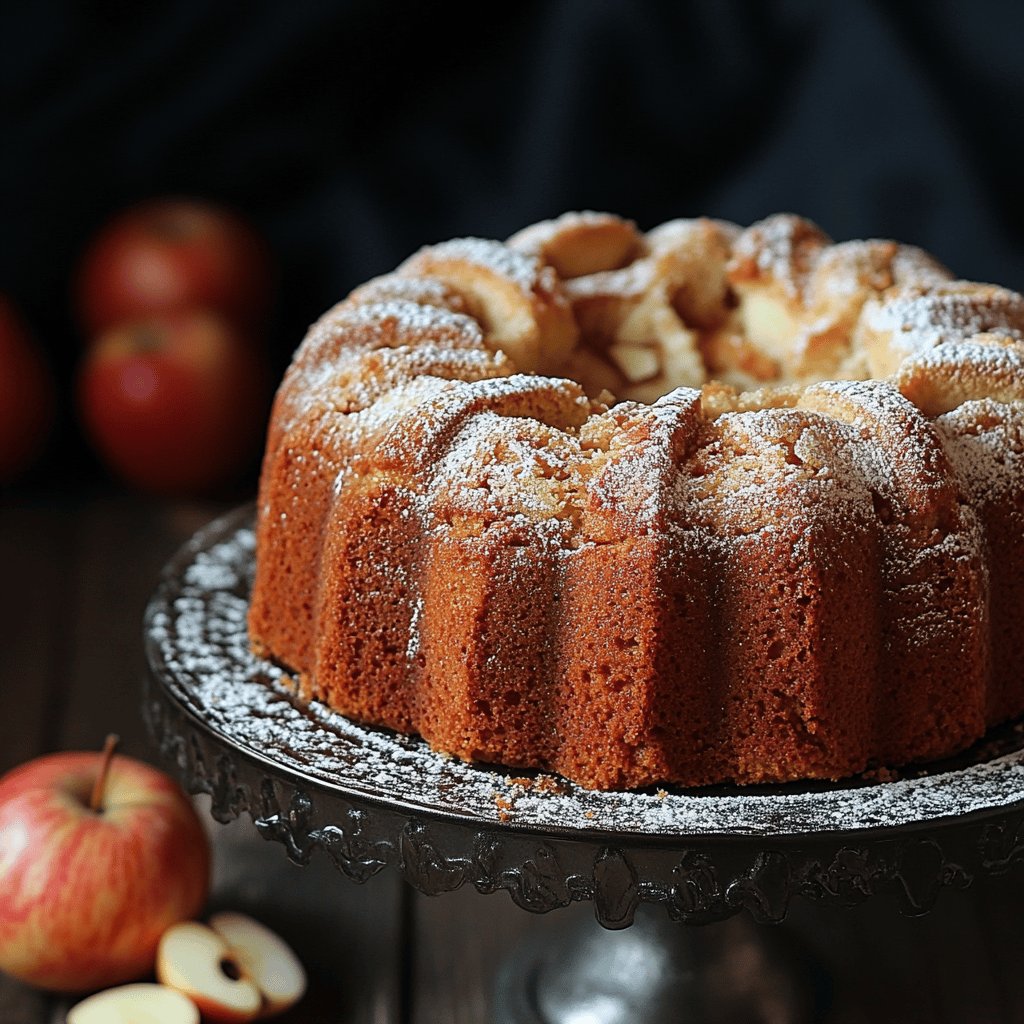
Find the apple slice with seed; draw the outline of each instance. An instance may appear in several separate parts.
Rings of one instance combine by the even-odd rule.
[[[305,970],[292,949],[274,932],[249,916],[235,912],[222,912],[211,916],[209,923],[211,928],[222,937],[231,950],[244,976],[251,978],[259,988],[264,1001],[263,1016],[281,1012],[296,1003],[305,992],[306,982]]]
[[[66,1018],[67,1024],[200,1024],[200,1013],[196,1005],[183,993],[159,984],[139,983],[125,985],[105,990],[90,996],[70,1009]]]
[[[247,915],[227,912],[213,916],[209,925],[189,921],[172,927],[162,937],[157,956],[157,976],[161,982],[179,990],[195,1002],[206,1019],[223,1022],[244,1022],[282,1012],[300,999],[306,987],[305,971],[290,947],[272,931]]]

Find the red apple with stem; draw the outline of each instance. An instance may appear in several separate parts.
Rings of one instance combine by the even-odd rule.
[[[269,309],[272,275],[270,258],[263,240],[243,218],[207,202],[182,198],[155,199],[126,210],[101,229],[84,253],[77,281],[77,302],[82,323],[91,337],[116,324],[146,316],[197,307],[214,310],[241,327],[251,329],[261,325]]]
[[[105,462],[126,481],[148,492],[168,494],[197,494],[230,482],[255,454],[264,430],[269,387],[266,363],[248,340],[220,316],[201,310],[186,310],[125,324],[109,330],[91,346],[80,369],[78,383],[79,406],[86,433]]]
[[[41,988],[71,992],[90,990],[138,978],[152,971],[159,939],[171,925],[197,915],[206,901],[210,872],[210,849],[206,833],[188,797],[171,778],[149,765],[124,756],[113,757],[117,737],[110,737],[103,752],[65,752],[45,756],[15,768],[0,779],[0,969]]]

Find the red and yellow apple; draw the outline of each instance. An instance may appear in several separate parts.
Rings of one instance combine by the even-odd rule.
[[[184,993],[197,1005],[205,1019],[222,1022],[244,1022],[281,1013],[296,1003],[306,991],[305,970],[290,947],[274,932],[249,916],[233,912],[223,912],[210,917],[209,926],[193,921],[176,924],[164,934],[158,949],[156,971],[160,982]]]
[[[82,259],[77,284],[78,313],[90,338],[123,321],[197,307],[217,311],[239,326],[251,329],[261,324],[269,308],[272,273],[267,248],[257,233],[241,218],[207,202],[190,199],[169,198],[152,200],[127,210],[108,223],[91,242]]]
[[[55,404],[54,385],[49,369],[10,300],[0,293],[0,483],[8,482],[28,466],[41,449],[52,422]]]
[[[156,494],[200,494],[230,481],[254,455],[265,426],[268,385],[267,365],[255,347],[225,320],[210,312],[188,310],[117,326],[100,337],[88,351],[78,374],[78,397],[81,417],[89,439],[105,462],[127,482]]]
[[[45,756],[15,768],[0,780],[0,969],[41,988],[71,992],[94,989],[142,977],[152,970],[159,940],[169,926],[198,914],[206,900],[210,873],[210,842],[189,799],[172,779],[151,766],[125,756],[113,756],[113,743],[103,752],[65,752]]]
[[[195,1004],[180,992],[162,985],[151,983],[134,983],[103,990],[87,998],[70,1009],[66,1018],[66,1024],[200,1024],[200,1013]]]

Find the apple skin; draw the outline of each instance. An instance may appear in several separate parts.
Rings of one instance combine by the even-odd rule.
[[[264,356],[227,321],[205,310],[187,310],[118,326],[103,334],[89,349],[79,370],[78,398],[81,420],[94,447],[112,470],[130,484],[151,493],[167,495],[201,495],[229,482],[254,456],[265,429],[270,377]]]
[[[124,756],[115,756],[110,766],[101,812],[89,810],[90,793],[103,762],[101,753],[67,752],[49,755],[24,764],[0,779],[0,968],[27,983],[55,991],[78,992],[110,986],[147,975],[152,970],[160,937],[169,926],[198,914],[206,901],[210,875],[210,848],[206,833],[188,797],[173,780],[153,767]]]
[[[10,300],[0,293],[0,483],[8,482],[25,470],[41,450],[52,425],[55,407],[55,387],[50,371]]]
[[[262,323],[268,311],[273,275],[268,250],[259,235],[241,217],[209,203],[187,198],[154,199],[123,211],[98,232],[83,256],[77,280],[77,304],[81,321],[91,337],[122,321],[199,306],[217,311],[241,327],[253,328]]]

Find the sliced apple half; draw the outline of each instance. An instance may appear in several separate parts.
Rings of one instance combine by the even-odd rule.
[[[276,1014],[295,1004],[304,994],[306,986],[305,970],[295,953],[276,933],[252,918],[238,912],[223,912],[210,917],[210,927],[221,936],[233,952],[244,975],[254,980],[262,995],[264,1002],[263,1015]]]
[[[67,1024],[200,1024],[200,1012],[196,1005],[183,993],[160,984],[140,983],[124,985],[98,992],[72,1007],[66,1018]]]
[[[161,982],[187,995],[199,1008],[205,1019],[223,1022],[243,1022],[277,1014],[295,1004],[304,993],[306,985],[305,971],[291,948],[275,933],[252,918],[239,913],[225,912],[211,918],[209,925],[187,922],[173,926],[162,937],[157,954],[157,976]]]

